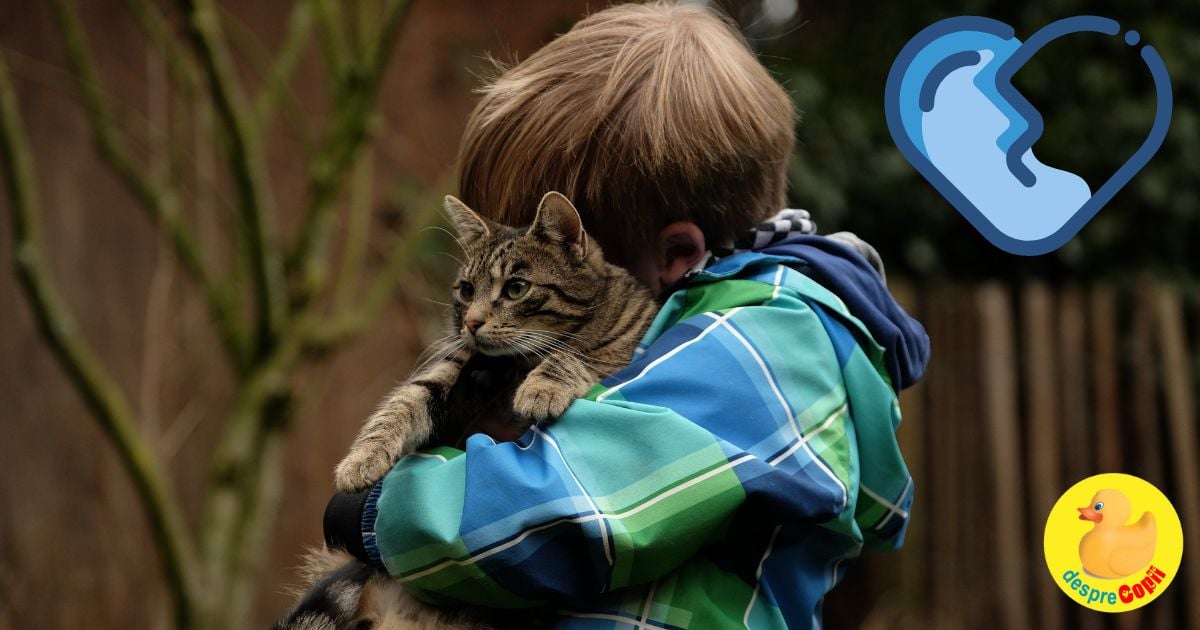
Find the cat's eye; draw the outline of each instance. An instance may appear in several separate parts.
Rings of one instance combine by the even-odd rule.
[[[504,288],[504,293],[507,298],[514,300],[519,299],[527,294],[531,288],[531,284],[525,280],[516,279],[508,281]]]
[[[469,302],[473,300],[475,289],[472,283],[463,281],[459,285],[458,290],[459,298],[465,302]]]

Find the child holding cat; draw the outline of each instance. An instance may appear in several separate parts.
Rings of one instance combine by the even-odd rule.
[[[787,161],[793,147],[795,113],[789,97],[758,62],[734,27],[707,11],[670,4],[620,5],[594,14],[487,86],[463,137],[460,158],[461,199],[474,210],[499,224],[528,225],[541,195],[555,189],[574,202],[587,233],[601,245],[608,261],[628,269],[663,302],[628,366],[604,380],[552,423],[535,427],[511,443],[475,434],[463,450],[440,448],[401,459],[385,479],[359,495],[339,495],[326,518],[327,538],[389,573],[412,593],[435,604],[550,609],[555,627],[807,627],[820,625],[821,602],[862,548],[891,549],[902,544],[913,487],[893,434],[900,419],[897,393],[920,377],[929,354],[926,333],[890,297],[881,277],[853,242],[816,236],[806,214],[794,211],[771,218],[785,203]]]

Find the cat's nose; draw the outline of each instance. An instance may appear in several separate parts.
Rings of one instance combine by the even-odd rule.
[[[483,324],[482,320],[472,319],[468,319],[464,321],[464,326],[470,333],[474,334],[479,327]]]

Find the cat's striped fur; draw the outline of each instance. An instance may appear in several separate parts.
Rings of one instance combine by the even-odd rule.
[[[275,630],[481,630],[490,626],[473,618],[469,612],[433,608],[416,601],[395,581],[342,551],[320,548],[308,552],[302,574],[311,584],[290,613],[271,627]]]
[[[393,390],[369,419],[335,473],[337,487],[344,491],[362,490],[382,478],[400,455],[425,445],[447,418],[447,403],[463,369],[474,356],[508,357],[529,371],[515,389],[512,400],[517,436],[532,423],[552,420],[602,378],[625,365],[658,308],[650,293],[628,271],[606,262],[598,245],[584,232],[578,213],[564,196],[553,191],[544,196],[531,227],[515,229],[485,220],[452,196],[446,198],[445,208],[458,232],[466,257],[453,290],[453,331],[410,380]]]
[[[454,286],[453,331],[409,380],[390,393],[368,421],[334,474],[339,490],[362,490],[382,477],[401,454],[431,443],[461,444],[462,436],[485,424],[494,430],[498,421],[512,422],[507,434],[519,435],[532,424],[554,419],[598,381],[626,364],[659,307],[649,292],[625,270],[606,262],[598,245],[584,232],[578,213],[565,196],[552,192],[545,195],[529,228],[505,227],[480,217],[455,198],[447,197],[445,206],[466,256]],[[410,598],[395,581],[346,555],[324,549],[310,553],[309,564],[328,568],[311,572],[309,590],[289,616],[275,626],[281,630],[314,630],[357,629],[530,627],[534,619],[527,615],[505,621],[481,611],[435,609]],[[511,399],[511,413],[497,413],[506,406]]]

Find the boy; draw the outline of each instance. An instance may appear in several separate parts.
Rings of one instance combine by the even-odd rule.
[[[460,157],[461,196],[468,205],[504,224],[527,225],[542,193],[557,189],[575,202],[587,228],[613,262],[630,269],[663,300],[663,307],[629,366],[599,385],[552,424],[535,428],[513,443],[473,435],[464,452],[442,448],[401,460],[387,477],[363,496],[336,498],[326,518],[327,538],[386,570],[412,592],[434,603],[549,609],[557,627],[806,627],[820,625],[821,601],[863,546],[887,549],[901,545],[913,489],[893,435],[900,418],[896,392],[919,378],[929,351],[924,331],[896,305],[868,260],[842,242],[813,235],[805,215],[796,213],[747,231],[783,207],[795,115],[789,98],[754,57],[734,28],[701,9],[655,4],[617,6],[592,15],[487,87],[464,135]]]

